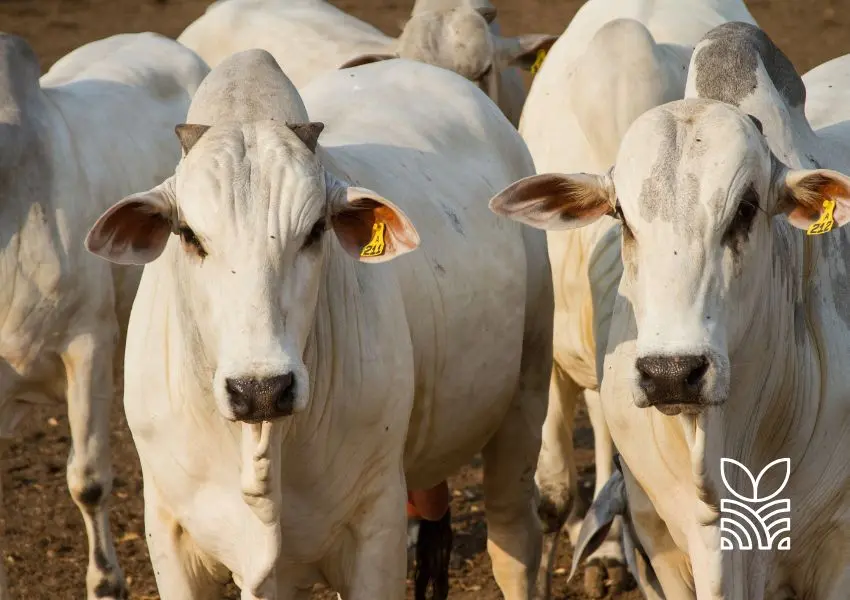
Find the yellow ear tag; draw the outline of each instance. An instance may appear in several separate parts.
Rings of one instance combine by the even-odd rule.
[[[531,74],[535,75],[542,65],[547,54],[547,50],[543,49],[539,49],[536,55],[536,59],[530,69]]]
[[[361,249],[360,257],[375,257],[383,255],[385,250],[384,231],[385,233],[385,223],[381,222],[375,222],[372,231],[372,237],[369,243]]]
[[[834,227],[835,223],[833,213],[836,202],[830,199],[824,200],[823,206],[824,210],[820,218],[807,229],[807,235],[819,235],[829,232]]]

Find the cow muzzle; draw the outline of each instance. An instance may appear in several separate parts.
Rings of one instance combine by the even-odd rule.
[[[683,413],[697,413],[707,406],[722,403],[716,393],[718,385],[718,371],[715,361],[709,354],[679,354],[677,355],[653,355],[641,356],[636,360],[637,382],[636,405],[641,408],[654,407],[666,415],[677,415]]]
[[[225,387],[230,410],[236,420],[248,423],[259,423],[263,421],[269,421],[293,414],[295,407],[297,383],[295,376],[291,371],[286,373],[258,378],[254,377],[234,377],[225,379]]]

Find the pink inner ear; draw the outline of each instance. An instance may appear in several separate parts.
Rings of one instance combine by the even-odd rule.
[[[363,209],[344,210],[332,218],[333,226],[339,241],[346,251],[353,256],[358,256],[362,248],[371,238],[371,230],[375,219],[373,210]]]
[[[417,247],[419,243],[418,235],[406,218],[390,207],[368,198],[358,198],[353,201],[349,208],[340,212],[333,217],[333,227],[341,244],[349,254],[364,260],[360,255],[361,249],[371,241],[373,225],[377,222],[383,222],[386,226],[384,238],[385,244],[385,253],[381,256],[366,260],[383,260],[411,250]]]
[[[842,225],[847,223],[850,219],[850,209],[848,206],[848,202],[844,200],[838,200],[835,207],[833,215],[835,220],[837,224]]]
[[[92,229],[87,239],[87,247],[90,251],[103,256],[108,259],[125,261],[129,260],[146,262],[155,258],[161,253],[167,243],[171,228],[169,220],[146,203],[137,199],[116,205],[100,218]]]
[[[796,227],[805,229],[820,218],[820,212],[807,206],[797,204],[788,214],[787,217],[790,223]]]

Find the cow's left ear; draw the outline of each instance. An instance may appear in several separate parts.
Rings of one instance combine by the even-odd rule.
[[[394,54],[384,54],[373,53],[369,54],[365,54],[354,57],[348,60],[337,68],[339,69],[345,69],[376,62],[398,58],[398,55]]]
[[[128,265],[140,265],[148,263],[158,258],[166,246],[170,235],[175,228],[175,217],[177,209],[173,191],[173,180],[170,178],[163,183],[148,191],[132,195],[121,200],[105,211],[96,221],[85,238],[85,246],[88,251],[113,263]]]
[[[814,170],[785,170],[779,186],[779,211],[784,212],[792,225],[811,234],[825,233],[833,228],[845,225],[850,219],[850,178],[836,171],[824,169]]]
[[[340,243],[349,255],[363,262],[379,263],[391,260],[415,249],[419,246],[420,240],[418,233],[411,222],[402,210],[386,199],[374,192],[365,188],[344,186],[335,186],[331,191],[330,206],[332,227]]]
[[[510,185],[490,200],[490,209],[495,213],[535,228],[545,230],[563,230],[579,228],[591,224],[603,215],[615,215],[616,195],[611,175],[571,174],[546,173],[526,177]]]
[[[512,38],[495,38],[496,48],[499,63],[508,66],[515,66],[529,71],[538,60],[542,61],[541,51],[545,56],[559,37],[547,34],[526,34]]]

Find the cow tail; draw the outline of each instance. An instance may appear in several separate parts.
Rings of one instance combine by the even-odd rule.
[[[414,579],[414,594],[415,600],[427,600],[427,591],[430,583],[432,591],[431,600],[446,600],[449,590],[449,575],[450,557],[453,539],[451,525],[451,514],[448,508],[442,518],[436,521],[420,520],[416,545]]]

